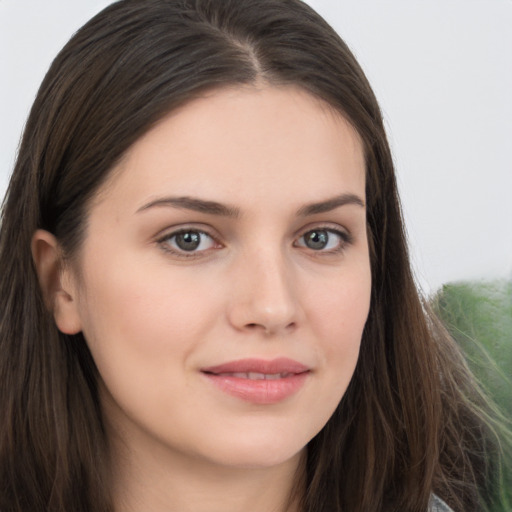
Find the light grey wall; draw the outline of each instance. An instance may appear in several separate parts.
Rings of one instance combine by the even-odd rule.
[[[382,105],[396,163],[413,258],[419,282],[427,293],[445,282],[462,279],[508,277],[512,272],[512,94],[512,0],[308,0],[310,4],[334,26],[356,54],[371,82]],[[0,196],[5,188],[24,121],[40,82],[51,60],[75,30],[110,1],[100,0],[0,0]]]

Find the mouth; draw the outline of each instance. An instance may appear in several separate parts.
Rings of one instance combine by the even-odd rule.
[[[216,375],[220,377],[231,377],[244,379],[255,380],[275,380],[289,377],[295,375],[294,373],[281,373],[269,374],[254,372],[234,372],[232,373],[226,372],[222,373],[212,373],[212,375]],[[208,371],[204,373],[209,373]]]
[[[296,361],[286,358],[280,358],[271,361],[256,359],[247,359],[234,361],[211,367],[201,369],[202,374],[219,390],[241,400],[255,404],[264,405],[274,404],[286,400],[298,392],[304,385],[311,372],[310,368]]]

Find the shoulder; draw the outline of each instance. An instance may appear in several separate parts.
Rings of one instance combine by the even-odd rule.
[[[430,500],[428,512],[453,512],[452,510],[445,502],[435,495],[432,495]]]

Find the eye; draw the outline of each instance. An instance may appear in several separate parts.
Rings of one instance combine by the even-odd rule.
[[[348,234],[337,230],[322,228],[317,229],[309,230],[300,237],[296,245],[300,247],[305,247],[314,251],[333,252],[341,251],[348,242],[351,242]]]
[[[208,250],[216,246],[215,240],[208,234],[199,230],[187,229],[172,233],[171,233],[160,239],[159,242],[165,250],[178,253],[196,253]]]

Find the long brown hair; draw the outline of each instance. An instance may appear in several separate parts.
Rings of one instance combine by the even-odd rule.
[[[88,203],[127,149],[167,113],[207,90],[230,85],[260,83],[298,86],[329,103],[352,123],[364,142],[367,172],[367,203],[373,283],[370,313],[363,336],[360,359],[348,390],[326,427],[308,444],[302,504],[303,512],[426,511],[431,493],[437,493],[458,511],[479,511],[484,501],[491,502],[495,493],[493,455],[497,448],[491,422],[480,412],[482,401],[456,347],[421,302],[411,274],[391,157],[378,104],[362,70],[345,44],[323,19],[299,0],[123,0],[108,7],[80,29],[59,54],[44,79],[29,116],[3,209],[0,244],[0,511],[113,511],[109,493],[109,454],[97,392],[97,371],[82,334],[71,336],[59,333],[41,295],[30,251],[31,238],[38,227],[54,233],[68,257],[76,253],[86,233]]]

